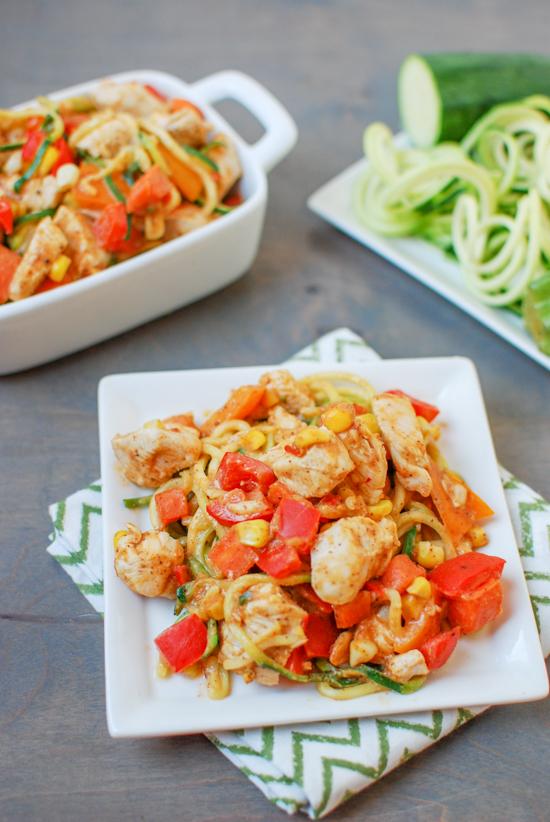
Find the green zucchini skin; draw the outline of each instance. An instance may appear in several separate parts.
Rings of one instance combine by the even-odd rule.
[[[531,282],[526,294],[523,306],[523,310],[525,326],[535,340],[539,348],[546,354],[550,355],[550,272],[545,272],[542,276]]]
[[[447,53],[416,54],[411,56],[422,61],[430,71],[439,95],[440,110],[439,117],[439,133],[434,135],[434,143],[451,140],[459,142],[472,125],[489,109],[497,104],[513,101],[534,94],[550,95],[550,57],[518,53],[490,53],[457,52]],[[407,58],[402,65],[400,75],[400,86],[403,72],[407,71]],[[401,116],[403,121],[402,103],[400,99]]]

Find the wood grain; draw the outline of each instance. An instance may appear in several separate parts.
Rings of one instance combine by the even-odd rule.
[[[14,0],[1,4],[0,86],[3,106],[108,72],[140,67],[163,68],[191,81],[221,68],[238,68],[255,76],[283,100],[299,123],[300,141],[292,155],[272,173],[266,227],[257,261],[241,280],[217,295],[93,348],[44,367],[0,380],[1,441],[0,666],[0,818],[8,820],[172,820],[231,822],[280,819],[280,813],[203,737],[138,741],[111,741],[105,726],[102,624],[61,569],[44,551],[50,529],[46,505],[98,477],[96,391],[98,379],[110,372],[279,362],[323,332],[344,324],[364,335],[384,357],[460,354],[473,358],[480,372],[499,459],[548,498],[550,494],[549,381],[547,372],[430,291],[327,226],[307,211],[304,201],[312,191],[359,156],[363,127],[375,117],[396,125],[395,76],[400,61],[411,49],[514,49],[548,52],[550,7],[535,0],[478,0],[306,1],[290,0],[213,2],[73,0]],[[373,816],[385,822],[548,820],[549,787],[545,755],[550,717],[549,702],[495,709],[420,756],[335,813],[332,819],[358,820]]]

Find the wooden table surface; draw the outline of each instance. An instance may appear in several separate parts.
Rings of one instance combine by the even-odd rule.
[[[550,383],[547,372],[461,312],[395,268],[321,222],[305,206],[307,195],[359,156],[363,127],[373,118],[396,124],[395,77],[400,60],[410,51],[454,48],[548,50],[549,6],[533,0],[495,2],[435,0],[361,0],[189,2],[175,0],[7,1],[1,9],[0,83],[2,106],[110,72],[139,67],[164,69],[192,81],[221,68],[239,68],[266,84],[287,106],[297,121],[301,140],[291,156],[271,174],[266,229],[256,263],[241,280],[220,293],[117,338],[51,364],[0,380],[1,463],[0,648],[0,818],[10,820],[252,820],[282,819],[281,813],[202,736],[140,741],[110,740],[105,723],[102,622],[45,549],[50,529],[46,506],[99,476],[95,391],[99,379],[110,372],[250,364],[282,360],[323,332],[345,324],[365,336],[384,357],[462,354],[472,358],[479,369],[500,461],[543,494],[550,497],[549,413]],[[495,708],[348,803],[331,818],[353,820],[374,816],[385,822],[549,819],[548,743],[550,702]],[[226,104],[222,109],[249,136],[256,134],[250,119]]]

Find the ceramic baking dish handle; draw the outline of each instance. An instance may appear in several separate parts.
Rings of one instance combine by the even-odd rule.
[[[224,99],[234,99],[251,112],[260,121],[266,133],[254,144],[249,147],[264,170],[268,172],[288,154],[295,144],[297,137],[297,128],[292,118],[283,106],[268,90],[246,74],[236,71],[223,71],[209,76],[193,84],[192,89],[208,103],[214,103]]]

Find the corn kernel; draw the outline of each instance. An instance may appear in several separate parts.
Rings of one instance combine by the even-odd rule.
[[[121,529],[123,530],[118,530],[114,535],[113,540],[115,548],[118,546],[118,542],[122,537],[127,535],[127,530]]]
[[[323,416],[323,422],[326,427],[334,433],[338,434],[347,430],[351,427],[353,422],[352,415],[347,411],[341,408],[335,407],[328,410]]]
[[[357,665],[369,662],[377,654],[378,649],[375,643],[369,639],[355,639],[350,643],[349,652],[350,665],[353,667]]]
[[[251,451],[256,451],[265,445],[267,439],[265,433],[257,429],[251,429],[242,437],[241,442],[242,447]]]
[[[62,281],[71,264],[71,259],[67,256],[62,254],[53,262],[49,275],[50,279],[58,283]]]
[[[159,679],[164,679],[169,678],[172,674],[172,670],[168,664],[164,660],[159,658],[156,669],[156,674]]]
[[[252,521],[241,522],[236,525],[236,529],[241,543],[250,547],[261,548],[265,546],[269,540],[270,536],[269,524],[263,520],[250,520]]]
[[[310,426],[297,434],[294,440],[295,446],[299,448],[307,448],[315,444],[324,443],[330,440],[329,432],[316,427]]]
[[[410,594],[406,594],[401,597],[402,610],[402,614],[406,621],[415,620],[419,618],[426,604],[418,597]]]
[[[60,151],[53,146],[49,146],[46,151],[43,157],[39,167],[39,176],[46,176],[56,162],[59,157]]]
[[[406,589],[408,593],[423,599],[428,599],[431,595],[432,591],[430,582],[425,577],[419,576],[414,579],[410,586]]]
[[[419,541],[415,549],[414,554],[415,560],[423,567],[427,569],[433,569],[442,563],[445,559],[445,554],[443,546],[438,544],[427,541]]]
[[[160,419],[154,419],[145,423],[143,427],[147,429],[148,428],[157,428],[162,429],[163,425]]]
[[[364,436],[368,436],[370,434],[380,434],[380,430],[375,416],[371,413],[366,413],[356,417],[355,421],[360,431]]]
[[[379,520],[391,514],[393,507],[392,503],[389,499],[385,499],[375,504],[367,506],[368,512],[371,517],[376,520]]]
[[[487,545],[489,541],[486,533],[484,528],[480,526],[475,526],[468,531],[468,536],[471,542],[473,549],[477,549],[483,547]]]

